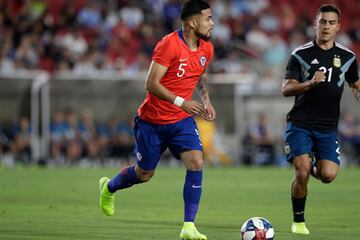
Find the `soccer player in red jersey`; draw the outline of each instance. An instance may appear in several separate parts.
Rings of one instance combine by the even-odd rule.
[[[201,115],[205,120],[213,121],[217,115],[211,103],[206,85],[207,78],[206,69],[213,56],[213,46],[209,41],[214,24],[210,7],[206,1],[200,0],[190,0],[184,3],[181,12],[182,28],[165,36],[157,45],[154,51],[146,82],[147,96],[138,110],[135,120],[134,130],[136,141],[134,153],[137,164],[124,169],[110,180],[104,176],[100,180],[100,206],[106,215],[114,215],[114,191],[130,187],[133,185],[149,181],[153,175],[162,153],[168,148],[176,158],[182,160],[187,170],[183,191],[184,207],[184,224],[180,235],[180,239],[187,239],[206,240],[206,236],[198,232],[194,224],[202,191],[202,169],[204,164],[201,141],[193,115]],[[202,103],[192,100],[192,95],[196,86],[199,91]]]

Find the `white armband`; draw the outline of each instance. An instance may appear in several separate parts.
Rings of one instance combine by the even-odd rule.
[[[176,97],[173,103],[174,104],[179,107],[181,107],[183,103],[185,100],[184,98],[177,96]]]

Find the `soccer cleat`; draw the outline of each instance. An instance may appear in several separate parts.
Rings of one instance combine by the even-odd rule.
[[[311,168],[310,172],[311,176],[318,180],[319,180],[319,178],[317,174],[317,167],[315,166],[311,166]]]
[[[107,186],[110,179],[106,177],[102,177],[99,181],[100,189],[100,206],[102,210],[106,215],[110,216],[114,215],[114,205],[115,197],[113,193],[110,193]]]
[[[184,224],[182,230],[180,234],[180,240],[207,240],[207,237],[204,235],[198,232],[193,222],[184,222]]]
[[[317,174],[316,160],[314,155],[312,152],[310,155],[309,153],[309,157],[311,162],[311,166],[310,173],[313,178],[314,176],[314,178],[319,180],[319,178]]]
[[[300,234],[309,235],[310,233],[310,232],[307,228],[305,224],[305,222],[293,222],[291,228],[291,232],[296,234]]]

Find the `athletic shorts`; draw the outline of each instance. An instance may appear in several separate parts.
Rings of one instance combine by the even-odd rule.
[[[202,151],[203,149],[198,129],[192,116],[181,120],[175,123],[162,125],[150,123],[141,119],[136,115],[135,120],[134,131],[136,143],[135,144],[134,153],[138,166],[145,170],[151,170],[155,169],[160,159],[162,153],[168,148],[174,156],[175,158],[180,159],[180,153],[189,150],[197,150]]]
[[[321,132],[314,130],[309,130],[302,128],[296,126],[289,122],[285,134],[285,152],[287,156],[287,161],[292,162],[294,157],[305,154],[313,154],[315,160],[329,160],[334,162],[340,166],[340,153],[339,146],[337,138],[337,131],[327,133]]]

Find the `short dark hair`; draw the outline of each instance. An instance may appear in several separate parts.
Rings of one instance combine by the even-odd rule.
[[[189,0],[185,2],[184,3],[181,10],[181,20],[185,20],[186,19],[190,16],[201,13],[202,10],[209,9],[210,7],[210,6],[207,1],[201,0]]]
[[[333,12],[337,14],[339,18],[341,17],[341,13],[339,8],[336,6],[332,4],[322,4],[324,5],[320,6],[316,13],[316,17],[317,16],[321,13],[329,12]]]

